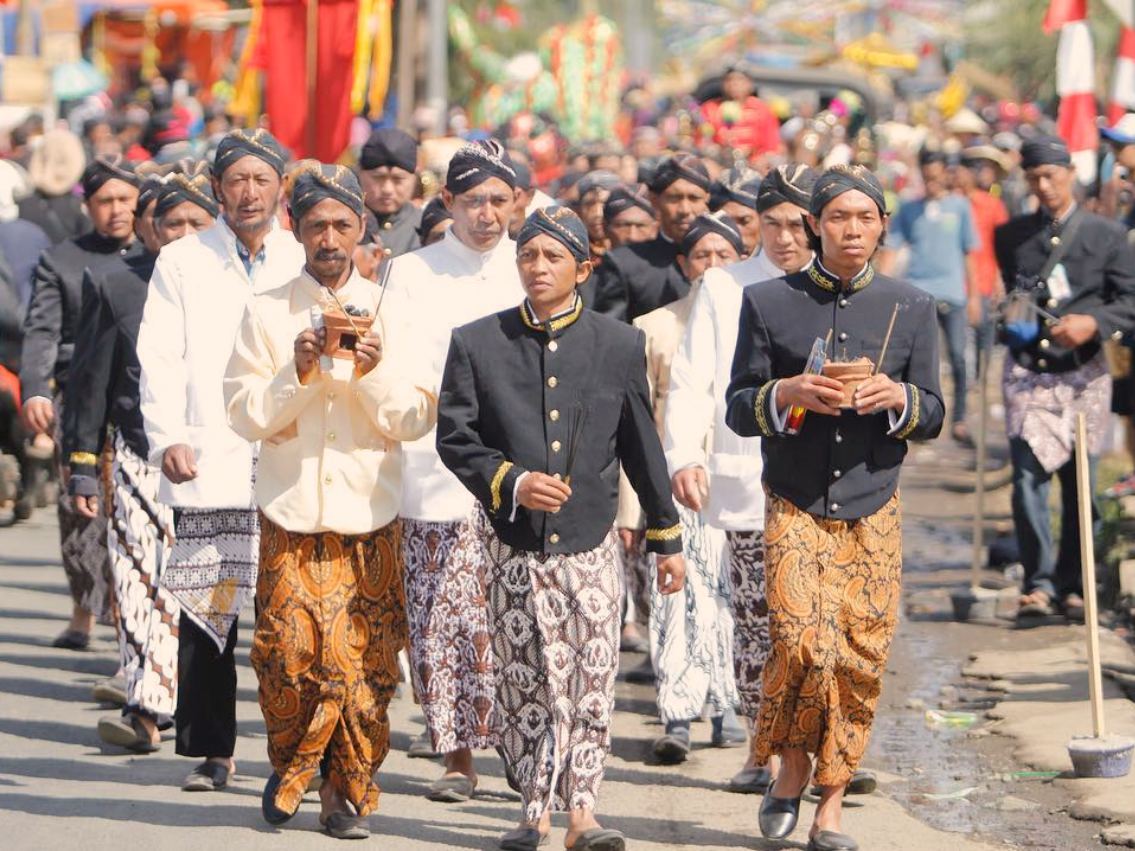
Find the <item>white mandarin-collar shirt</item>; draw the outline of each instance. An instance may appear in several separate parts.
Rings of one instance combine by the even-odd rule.
[[[413,328],[415,354],[435,394],[439,391],[453,329],[502,310],[515,307],[525,298],[516,265],[516,243],[505,236],[493,249],[482,253],[462,243],[451,228],[441,241],[394,259],[388,285],[390,295],[397,295],[406,303]],[[436,432],[432,429],[428,435],[403,447],[404,468],[402,517],[433,522],[454,522],[466,518],[473,509],[474,498],[441,461],[436,450]]]
[[[244,317],[226,373],[224,390],[231,427],[248,441],[261,441],[255,490],[256,503],[268,518],[286,530],[299,533],[334,532],[346,535],[366,534],[381,528],[397,518],[401,506],[402,480],[401,442],[420,438],[436,425],[437,393],[420,385],[404,306],[394,293],[380,300],[381,289],[355,272],[333,296],[306,272],[283,286],[256,296]],[[304,330],[312,327],[312,312],[337,308],[336,299],[376,317],[371,333],[382,340],[381,362],[362,378],[356,374],[353,359],[330,357],[329,372],[320,367],[306,385],[299,382],[294,359],[294,340]]]
[[[209,229],[178,239],[161,249],[150,283],[139,332],[137,350],[141,368],[140,384],[141,406],[152,464],[159,465],[167,448],[187,443],[195,452],[198,477],[177,486],[162,477],[158,493],[163,504],[192,508],[251,508],[254,447],[230,429],[225,408],[223,385],[225,371],[239,324],[253,295],[277,287],[295,277],[305,263],[304,251],[292,234],[276,226],[264,239],[263,260],[253,265],[251,277],[237,250],[237,238],[222,216]]]

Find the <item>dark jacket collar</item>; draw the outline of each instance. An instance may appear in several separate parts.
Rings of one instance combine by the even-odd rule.
[[[542,323],[536,318],[535,313],[527,299],[520,306],[519,311],[524,325],[530,330],[547,333],[551,336],[557,334],[577,321],[583,313],[583,302],[577,293],[572,307],[551,317],[547,323]]]
[[[875,272],[873,265],[870,261],[845,285],[839,277],[825,268],[820,257],[816,256],[810,266],[803,270],[812,282],[826,291],[834,293],[844,291],[853,293],[863,289],[869,285],[874,278]]]

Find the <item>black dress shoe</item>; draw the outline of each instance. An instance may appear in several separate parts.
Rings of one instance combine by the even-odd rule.
[[[269,824],[278,825],[285,823],[295,815],[295,811],[289,813],[276,806],[275,797],[280,781],[278,775],[273,772],[267,782],[263,791],[261,804],[263,817]]]
[[[872,795],[878,787],[877,777],[873,772],[866,770],[855,770],[845,790],[845,795]],[[818,785],[812,785],[812,794],[819,796],[822,792],[822,787]]]
[[[763,837],[771,839],[782,839],[790,835],[794,830],[797,824],[803,792],[797,798],[779,798],[772,795],[771,790],[763,797],[759,812],[759,826]]]
[[[649,656],[637,666],[626,671],[624,675],[624,680],[629,683],[651,685],[655,683],[656,677]]]
[[[852,837],[833,831],[821,830],[811,837],[807,846],[807,851],[858,851],[859,846]]]

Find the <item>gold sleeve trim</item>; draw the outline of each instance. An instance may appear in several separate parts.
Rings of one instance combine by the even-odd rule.
[[[73,452],[68,460],[71,465],[83,465],[96,466],[99,460],[97,455],[87,452]]]
[[[769,393],[776,381],[768,381],[759,390],[755,398],[754,406],[754,410],[757,426],[762,435],[769,436],[775,435],[775,430],[769,420],[768,409],[767,405]]]
[[[906,426],[894,436],[898,439],[906,439],[912,434],[919,424],[920,418],[920,392],[917,386],[911,384],[908,385],[910,392],[910,404],[912,409],[910,419]]]
[[[645,535],[647,541],[667,541],[676,539],[680,537],[682,532],[680,523],[668,528],[661,529],[655,528],[647,528]]]
[[[504,479],[509,470],[514,466],[512,462],[504,461],[498,468],[492,480],[490,488],[491,492],[491,509],[494,513],[500,510],[502,501],[501,494],[501,486]]]

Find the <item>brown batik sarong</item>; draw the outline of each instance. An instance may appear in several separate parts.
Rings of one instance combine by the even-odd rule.
[[[494,730],[493,710],[495,687],[485,588],[482,547],[470,521],[438,522],[402,519],[406,599],[410,630],[410,653],[413,684],[429,730],[434,751],[443,754],[459,749],[485,749],[497,746],[499,740]]]
[[[763,695],[759,713],[756,757],[761,763],[786,749],[798,748],[817,755],[814,779],[820,785],[846,784],[859,764],[869,740],[889,648],[896,628],[901,594],[901,516],[897,494],[875,514],[852,522],[819,518],[770,493],[766,509],[765,550],[771,649],[763,674]]]
[[[372,778],[390,749],[387,708],[398,681],[397,654],[406,643],[407,631],[403,596],[400,527],[397,521],[371,534],[349,536],[332,533],[304,534],[288,532],[261,515],[260,567],[256,593],[258,615],[250,659],[259,681],[259,698],[268,733],[268,754],[280,782],[274,804],[285,812],[294,812],[326,751],[329,762],[328,780],[365,816],[376,808],[380,791]]]
[[[475,521],[486,549],[489,595],[497,689],[497,715],[503,758],[512,770],[520,788],[526,820],[536,822],[545,811],[595,807],[610,745],[620,626],[620,583],[614,530],[595,550],[562,556],[514,550],[497,539],[487,518],[481,512]]]

